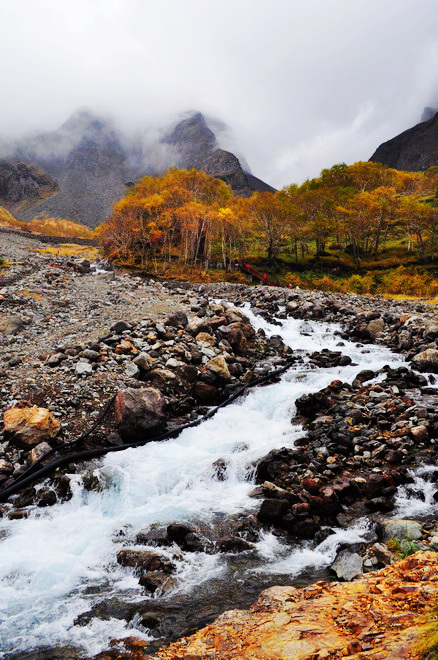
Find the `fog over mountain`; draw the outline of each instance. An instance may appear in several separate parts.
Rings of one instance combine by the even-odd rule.
[[[434,105],[437,99],[438,19],[435,0],[398,0],[333,0],[281,0],[254,2],[247,0],[224,0],[218,6],[196,0],[164,0],[158,4],[143,0],[82,0],[71,2],[54,0],[0,0],[1,54],[3,65],[1,75],[0,135],[14,138],[30,131],[55,131],[77,107],[85,106],[121,119],[125,131],[135,132],[141,125],[153,132],[170,123],[182,112],[196,110],[225,124],[224,140],[231,131],[237,148],[223,147],[238,156],[243,153],[251,170],[275,188],[319,174],[321,168],[342,161],[366,160],[377,145],[419,122],[423,108]]]

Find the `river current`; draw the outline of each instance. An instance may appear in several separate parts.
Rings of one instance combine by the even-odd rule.
[[[26,520],[0,520],[0,650],[5,651],[28,650],[39,646],[71,644],[81,646],[86,654],[94,654],[107,647],[111,639],[135,635],[148,639],[148,630],[129,628],[123,620],[112,618],[108,620],[92,619],[88,625],[74,626],[75,618],[104,597],[119,597],[130,600],[144,600],[145,595],[134,574],[116,564],[116,553],[131,539],[154,524],[165,525],[174,522],[192,522],[209,526],[219,517],[257,509],[261,501],[249,496],[254,487],[252,463],[275,448],[293,447],[295,439],[303,434],[301,427],[291,424],[295,400],[303,394],[317,391],[336,379],[351,382],[357,373],[365,368],[377,370],[385,365],[402,366],[402,357],[379,345],[360,346],[346,341],[339,347],[338,326],[291,319],[284,320],[281,327],[272,325],[247,311],[254,328],[263,328],[267,335],[279,334],[294,351],[340,350],[352,358],[353,365],[319,370],[301,363],[284,374],[280,382],[253,390],[196,428],[186,429],[176,438],[108,455],[92,468],[104,486],[100,492],[89,492],[83,489],[81,475],[72,474],[73,497],[70,501],[45,509],[33,509]],[[293,549],[284,545],[273,534],[265,533],[256,545],[258,559],[249,570],[265,574],[295,576],[305,569],[325,567],[332,562],[340,543],[361,541],[367,533],[367,522],[359,521],[353,528],[338,530],[315,549],[305,544]],[[187,553],[178,550],[176,593],[185,593],[204,582],[218,578],[226,571],[226,560],[221,554]],[[405,492],[399,491],[400,515],[405,516],[427,513],[434,504],[431,498],[413,503]],[[213,464],[218,459],[223,459],[228,465],[225,481],[218,481]],[[159,553],[173,555],[172,550],[159,548]]]

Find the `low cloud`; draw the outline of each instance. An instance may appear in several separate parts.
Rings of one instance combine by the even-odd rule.
[[[1,75],[0,136],[3,141],[31,131],[54,131],[79,105],[108,110],[129,131],[147,144],[152,144],[152,134],[190,108],[199,110],[225,125],[218,133],[221,146],[244,154],[253,172],[276,187],[317,175],[320,169],[341,161],[367,160],[379,144],[419,121],[424,107],[438,101],[438,17],[435,0],[399,0],[395,2],[376,0],[306,0],[261,0],[223,0],[217,7],[199,0],[163,0],[159,4],[137,0],[80,0],[73,2],[50,0],[10,2],[0,2],[0,56],[4,64]],[[159,147],[155,156],[164,162],[171,156]]]

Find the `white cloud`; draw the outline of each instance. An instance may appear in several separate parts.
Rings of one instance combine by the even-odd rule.
[[[305,0],[223,0],[219,3],[202,0],[69,0],[0,0],[0,88],[3,96],[0,106],[0,134],[17,133],[33,128],[55,128],[78,106],[105,107],[127,124],[159,118],[165,119],[189,108],[199,109],[229,124],[254,173],[277,186],[318,174],[321,168],[343,160],[367,160],[378,145],[419,120],[423,106],[438,98],[438,17],[435,0]],[[373,113],[361,119],[370,107]]]

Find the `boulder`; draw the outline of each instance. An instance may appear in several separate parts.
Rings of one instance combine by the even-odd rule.
[[[414,426],[410,428],[410,433],[411,435],[416,441],[421,442],[427,442],[429,438],[427,429],[424,425],[420,425],[418,426]]]
[[[6,410],[3,416],[4,429],[5,433],[12,435],[11,442],[27,448],[32,448],[44,441],[55,438],[59,432],[61,427],[60,423],[49,410],[35,406],[26,408],[13,408]]]
[[[229,553],[238,553],[253,549],[255,547],[251,543],[239,537],[233,536],[226,536],[221,538],[217,542],[217,546],[220,552]]]
[[[336,574],[338,578],[346,581],[350,581],[362,574],[363,570],[363,561],[361,556],[357,553],[353,553],[346,549],[341,551],[337,556],[334,562],[331,566],[331,568]]]
[[[421,352],[414,356],[412,360],[412,366],[416,369],[421,372],[427,372],[438,373],[438,350],[432,348]]]
[[[29,456],[31,463],[33,463],[40,459],[43,456],[48,453],[51,449],[50,445],[46,442],[42,442],[37,445],[29,452]]]
[[[384,321],[381,317],[376,319],[372,320],[368,323],[367,328],[368,333],[371,337],[375,337],[379,334],[384,331],[385,325]]]
[[[186,327],[186,331],[191,334],[195,336],[201,332],[205,332],[207,333],[211,330],[208,323],[208,319],[203,318],[195,316],[194,318],[190,320]]]
[[[186,314],[182,311],[176,311],[169,316],[165,324],[174,327],[186,327],[188,323],[188,319]]]
[[[166,404],[165,399],[159,390],[151,387],[138,389],[128,388],[118,391],[115,402],[115,414],[119,432],[125,442],[131,442],[144,439],[162,429],[165,421],[165,408]]]
[[[261,507],[257,515],[258,520],[261,522],[270,524],[279,522],[282,517],[287,511],[290,505],[287,499],[277,498],[279,499],[267,499],[263,500]]]
[[[22,329],[24,325],[24,320],[17,316],[3,316],[2,314],[2,318],[0,321],[0,334],[9,335],[14,335]]]
[[[403,520],[394,519],[390,520],[385,520],[381,522],[381,527],[384,541],[393,538],[401,540],[416,540],[422,538],[422,526],[419,522],[412,520]]]
[[[161,594],[166,592],[173,588],[176,584],[176,581],[168,575],[163,574],[159,573],[151,573],[153,572],[144,574],[140,577],[139,582],[140,586],[142,586],[148,591],[152,593],[159,591]]]
[[[231,375],[229,371],[228,366],[223,356],[218,356],[208,361],[205,365],[205,368],[216,375],[221,382],[226,382],[231,380]]]
[[[90,363],[82,361],[79,361],[75,366],[75,371],[77,375],[86,375],[84,376],[90,375],[93,371],[92,365]]]
[[[117,562],[123,566],[130,567],[139,568],[153,572],[156,571],[161,571],[169,574],[174,568],[173,564],[164,557],[156,552],[130,549],[122,549],[117,554]]]

